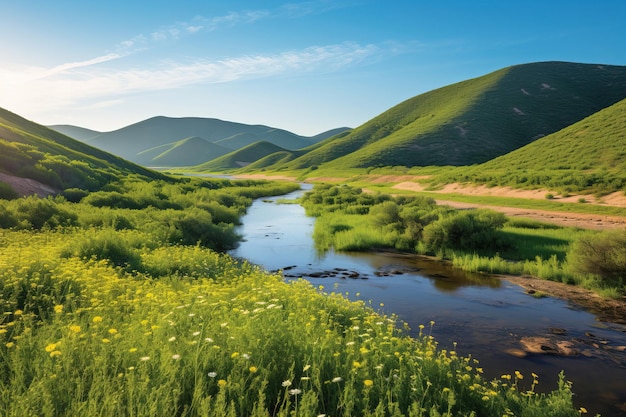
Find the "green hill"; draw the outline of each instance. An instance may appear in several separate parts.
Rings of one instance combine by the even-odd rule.
[[[589,191],[603,193],[626,189],[626,99],[621,101],[551,135],[541,138],[530,144],[486,163],[471,167],[465,167],[454,170],[445,177],[455,181],[486,183],[494,185],[509,185],[517,187],[549,187],[566,191]]]
[[[189,165],[194,166],[219,157],[232,151],[215,143],[209,142],[197,136],[193,136],[176,142],[158,146],[138,153],[136,159],[139,164],[146,166],[177,167]]]
[[[194,170],[201,171],[212,171],[245,167],[246,166],[253,162],[272,154],[290,152],[278,146],[265,141],[260,141],[247,146],[241,149],[234,151],[215,159],[194,167]]]
[[[558,62],[544,62],[509,67],[478,78],[468,80],[419,95],[401,103],[348,133],[322,142],[310,148],[308,153],[280,167],[291,169],[301,169],[322,165],[338,169],[356,167],[389,166],[468,165],[485,162],[528,144],[539,138],[558,131],[626,97],[626,67]]]
[[[73,139],[47,127],[34,123],[4,109],[0,109],[0,172],[13,177],[31,179],[58,190],[70,188],[79,188],[87,190],[97,190],[112,180],[121,176],[136,175],[151,178],[165,178],[164,176],[124,160],[118,157]],[[2,188],[7,189],[6,183]]]

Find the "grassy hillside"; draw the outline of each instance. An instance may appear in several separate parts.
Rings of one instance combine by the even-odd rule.
[[[98,189],[115,178],[136,174],[150,178],[166,178],[160,174],[146,169],[66,136],[58,132],[25,119],[4,109],[0,109],[0,171],[14,176],[33,179],[57,189],[78,188],[90,190]]]
[[[279,153],[281,154],[288,151],[274,144],[264,141],[260,141],[247,146],[241,149],[234,151],[205,163],[194,167],[194,170],[201,171],[211,171],[229,169],[240,168],[246,166],[251,163],[272,154]]]
[[[497,185],[510,185],[518,187],[535,187],[540,186],[567,191],[590,191],[602,193],[626,189],[626,99],[625,99],[582,120],[558,132],[538,140],[517,150],[488,162],[472,167],[456,169],[439,178],[446,181],[467,181]]]
[[[141,152],[136,157],[137,163],[147,166],[184,166],[187,164],[191,166],[199,164],[209,160],[217,158],[232,151],[218,144],[207,141],[200,137],[194,136],[175,142],[158,146]]]
[[[519,148],[539,138],[558,131],[626,97],[626,67],[556,62],[546,62],[509,67],[484,76],[448,86],[414,97],[396,106],[343,136],[322,143],[303,156],[288,163],[285,167],[291,169],[301,169],[324,164],[329,168],[341,168],[383,166],[467,165],[484,162]]]

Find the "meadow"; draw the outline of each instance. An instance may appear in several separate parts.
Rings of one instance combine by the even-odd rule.
[[[63,197],[45,199],[25,198],[0,202],[3,224],[0,233],[0,291],[3,314],[0,318],[0,405],[3,416],[292,416],[504,416],[577,416],[587,410],[573,408],[571,386],[562,374],[556,391],[540,394],[537,375],[524,375],[513,369],[496,380],[485,380],[480,364],[470,356],[461,358],[456,352],[440,349],[430,333],[434,322],[419,326],[419,337],[411,338],[395,317],[382,315],[361,302],[354,302],[303,281],[289,283],[242,260],[235,260],[221,251],[237,243],[233,226],[254,197],[287,193],[295,185],[248,181],[189,179],[180,183],[124,181],[85,195],[76,190]]]

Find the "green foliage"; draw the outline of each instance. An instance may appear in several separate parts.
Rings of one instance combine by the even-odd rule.
[[[6,220],[1,222],[4,228],[15,227],[25,229],[36,229],[66,227],[76,225],[78,219],[76,215],[61,206],[62,200],[56,201],[50,198],[45,199],[41,199],[35,196],[31,196],[10,201],[0,205],[5,212]]]
[[[426,226],[423,232],[423,244],[426,251],[432,253],[444,252],[448,250],[459,250],[473,252],[496,252],[510,246],[497,231],[503,227],[506,220],[504,214],[488,210],[472,210],[470,211],[461,211],[444,216]]]
[[[600,280],[605,280],[611,283],[621,285],[625,285],[626,281],[626,230],[620,229],[601,232],[584,234],[575,240],[568,255],[568,261],[573,271],[579,274],[592,274],[598,276]]]
[[[19,197],[19,195],[10,185],[0,181],[0,199],[11,200]]]
[[[133,245],[126,236],[112,229],[103,229],[99,230],[91,230],[86,233],[83,233],[81,237],[73,240],[71,244],[60,255],[67,258],[71,256],[88,259],[104,260],[117,267],[121,267],[130,271],[142,270],[140,252],[136,246],[138,242]]]

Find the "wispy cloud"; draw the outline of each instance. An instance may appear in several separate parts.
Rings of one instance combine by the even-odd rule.
[[[57,107],[76,106],[82,102],[98,100],[107,101],[133,94],[152,91],[181,88],[189,85],[232,82],[237,80],[285,76],[293,76],[322,71],[326,72],[335,71],[372,59],[384,52],[379,46],[353,43],[309,47],[301,50],[292,50],[277,54],[263,54],[247,55],[214,61],[201,59],[189,62],[172,62],[155,67],[125,69],[105,68],[94,65],[118,58],[115,54],[90,60],[60,65],[50,69],[42,68],[34,68],[22,69],[17,72],[0,69],[0,91],[5,91],[4,98],[13,97],[7,106],[25,107]]]
[[[369,44],[347,43],[311,47],[272,54],[254,54],[238,56],[220,60],[211,60],[204,58],[188,59],[184,61],[152,63],[128,68],[129,63],[123,59],[144,50],[157,48],[164,43],[181,41],[186,37],[202,33],[209,33],[223,28],[249,24],[265,19],[276,18],[296,18],[338,7],[344,2],[332,2],[325,0],[316,0],[287,4],[271,10],[254,10],[236,11],[213,17],[197,17],[188,21],[162,27],[152,32],[140,34],[120,42],[108,52],[93,58],[69,62],[50,67],[0,67],[0,105],[19,111],[28,108],[30,112],[54,108],[59,109],[80,106],[93,106],[99,103],[116,103],[130,94],[178,88],[191,85],[232,82],[237,80],[285,76],[296,76],[307,73],[336,71],[380,56],[388,47]],[[123,61],[121,66],[112,62]]]

